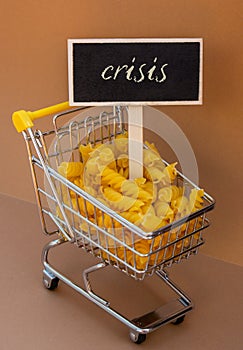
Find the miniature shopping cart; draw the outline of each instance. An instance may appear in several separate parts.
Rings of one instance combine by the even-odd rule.
[[[58,285],[59,279],[129,327],[130,337],[133,342],[140,343],[146,339],[146,334],[151,332],[163,325],[169,323],[179,324],[183,321],[185,316],[193,307],[192,301],[169,278],[165,269],[174,263],[178,263],[197,253],[199,248],[204,242],[202,231],[210,225],[206,215],[214,206],[214,201],[208,194],[204,193],[202,207],[188,215],[168,224],[153,232],[144,232],[141,228],[127,220],[93,196],[60,174],[57,169],[63,161],[80,161],[79,145],[111,143],[117,136],[125,133],[125,124],[126,106],[120,106],[110,107],[97,113],[95,108],[72,108],[66,103],[57,105],[33,112],[20,111],[13,113],[13,122],[18,132],[22,132],[26,143],[37,201],[44,234],[55,235],[55,239],[44,247],[42,257],[44,286],[48,289],[55,289]],[[128,319],[111,307],[109,302],[96,294],[92,289],[89,274],[110,265],[136,280],[142,280],[147,276],[155,275],[162,281],[176,294],[177,298],[155,310],[134,319]],[[83,270],[84,288],[78,285],[65,276],[49,263],[48,256],[49,250],[69,242],[90,253],[94,256],[95,264]],[[34,130],[32,121],[47,115],[53,116],[49,120],[52,124],[47,131]],[[177,184],[191,189],[199,189],[196,185],[178,171]],[[139,249],[137,242],[149,243],[149,250],[144,252]],[[75,203],[81,198],[83,205],[83,211]],[[109,230],[103,223],[108,216],[110,221]],[[88,211],[89,207],[93,208],[93,216],[91,221]],[[143,261],[142,267],[137,263],[139,259]],[[54,229],[50,229],[50,222],[54,225]],[[97,212],[102,221],[97,219]],[[118,235],[116,228],[119,223]]]

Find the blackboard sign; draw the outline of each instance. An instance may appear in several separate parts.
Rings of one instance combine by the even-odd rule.
[[[141,105],[145,104],[154,105],[187,104],[202,104],[202,39],[69,39],[68,44],[69,86],[69,105],[122,105]]]

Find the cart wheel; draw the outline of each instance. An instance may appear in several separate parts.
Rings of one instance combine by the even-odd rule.
[[[44,285],[47,289],[52,290],[56,289],[58,286],[59,280],[56,276],[50,283],[46,283],[48,282],[44,279],[43,280]]]
[[[57,288],[58,287],[59,279],[59,278],[55,276],[48,272],[49,271],[44,270],[43,273],[43,283],[44,287],[48,289],[49,290],[53,290]]]
[[[139,344],[143,343],[146,339],[146,334],[139,333],[132,331],[130,331],[129,335],[132,342],[133,342],[137,344]]]
[[[181,324],[184,320],[185,319],[185,315],[182,316],[171,322],[173,325],[177,325]]]

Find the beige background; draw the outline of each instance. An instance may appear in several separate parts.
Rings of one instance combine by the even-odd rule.
[[[0,38],[1,42],[0,59],[1,129],[0,127],[1,155],[0,192],[28,201],[34,201],[34,196],[24,143],[21,135],[17,135],[11,123],[11,115],[13,111],[20,109],[32,110],[67,100],[67,57],[66,42],[67,38],[132,37],[202,37],[204,41],[204,106],[177,106],[159,107],[162,111],[171,117],[182,129],[190,141],[198,162],[200,175],[200,182],[217,201],[217,208],[211,213],[212,225],[207,231],[207,243],[203,248],[204,253],[217,258],[238,264],[243,264],[242,245],[242,200],[243,196],[241,179],[242,169],[242,107],[241,103],[242,85],[242,1],[233,0],[161,1],[126,0],[52,1],[9,1],[1,1],[0,22]]]

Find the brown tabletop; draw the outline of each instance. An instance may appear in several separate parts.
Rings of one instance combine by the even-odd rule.
[[[2,350],[65,349],[100,349],[135,349],[137,345],[130,342],[128,328],[88,300],[61,282],[55,291],[49,291],[42,286],[42,267],[40,258],[43,245],[52,239],[42,235],[36,206],[27,202],[1,195],[0,200],[1,235],[2,239],[0,259],[1,259],[0,336]],[[243,316],[243,268],[205,255],[202,248],[198,255],[168,269],[169,275],[194,301],[195,307],[186,317],[183,323],[177,326],[168,324],[148,335],[146,341],[139,346],[144,349],[171,349],[242,350],[243,338],[242,326]],[[142,282],[137,282],[111,267],[107,268],[91,275],[92,286],[97,293],[110,301],[113,308],[133,318],[156,308],[170,299],[171,293],[156,276],[147,278]],[[82,250],[68,243],[54,250],[50,255],[51,262],[62,272],[76,281],[81,281],[83,268],[99,262]]]

